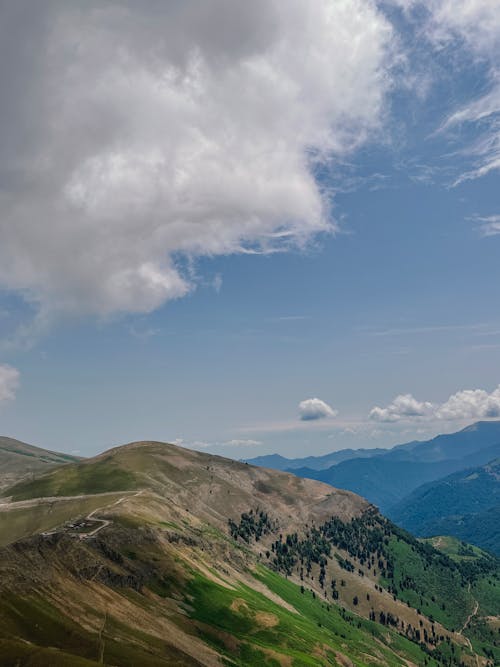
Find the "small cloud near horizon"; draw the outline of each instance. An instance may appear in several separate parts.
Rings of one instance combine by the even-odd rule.
[[[335,417],[339,412],[319,398],[311,398],[303,400],[298,404],[300,421],[313,421],[323,419],[330,417]]]

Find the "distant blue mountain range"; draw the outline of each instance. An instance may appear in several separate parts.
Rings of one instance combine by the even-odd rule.
[[[297,459],[287,459],[278,455],[267,456],[249,459],[248,463],[292,472],[299,476],[324,481],[336,487],[347,489],[362,495],[384,512],[388,512],[418,487],[464,469],[483,465],[500,456],[500,421],[484,421],[475,423],[456,433],[440,435],[428,441],[414,441],[388,449],[375,449],[343,450],[322,456]]]

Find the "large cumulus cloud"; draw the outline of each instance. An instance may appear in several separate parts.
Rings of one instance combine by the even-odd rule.
[[[379,129],[390,79],[392,29],[372,0],[301,0],[236,3],[226,0],[173,0],[169,2],[29,2],[1,4],[0,37],[0,287],[21,293],[44,312],[61,311],[106,315],[117,312],[148,312],[194,287],[179,268],[179,259],[231,253],[267,252],[306,242],[312,235],[333,230],[326,197],[315,178],[315,166],[329,155],[346,155]]]
[[[433,407],[432,403],[425,401],[419,401],[410,394],[403,394],[397,396],[388,406],[384,407],[375,406],[370,412],[369,417],[375,421],[388,422],[393,422],[408,418],[412,419],[427,416],[432,413]]]
[[[471,389],[461,390],[450,396],[447,400],[440,404],[434,404],[428,401],[419,401],[410,394],[399,395],[386,407],[375,406],[369,413],[369,418],[376,421],[385,422],[395,422],[407,420],[433,419],[449,421],[458,420],[500,418],[500,385],[491,392],[481,389]]]
[[[500,418],[500,386],[490,393],[482,389],[468,390],[462,390],[453,395],[442,405],[437,409],[436,416],[441,419],[451,420],[456,419],[469,419]]]

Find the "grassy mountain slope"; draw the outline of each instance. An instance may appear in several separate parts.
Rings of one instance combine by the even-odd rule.
[[[462,571],[457,563],[398,530],[362,498],[320,483],[160,443],[134,443],[81,463],[71,464],[9,489],[10,505],[0,516],[49,506],[58,507],[60,523],[56,529],[7,544],[0,551],[0,665],[58,665],[263,665],[486,665],[491,661],[481,646],[473,657],[468,640],[458,631],[476,604],[470,589],[481,584],[484,596],[493,596],[485,577],[497,581],[496,562],[482,562],[473,570]],[[419,594],[420,611],[408,604],[406,584],[399,579],[402,548],[411,562],[411,590]],[[436,601],[446,589],[445,610]],[[82,502],[80,512],[71,499]],[[496,651],[493,641],[485,649]],[[89,510],[91,501],[99,511]]]
[[[421,486],[401,502],[391,509],[389,515],[395,521],[417,535],[426,536],[442,533],[443,528],[460,538],[485,547],[484,541],[478,542],[477,538],[480,533],[488,538],[490,547],[500,555],[500,527],[496,530],[485,530],[483,513],[496,507],[500,507],[500,459],[496,459],[487,465],[458,472],[435,482]],[[462,527],[458,536],[453,526]],[[466,524],[473,530],[470,534],[465,528]],[[476,521],[471,517],[475,515]],[[465,521],[466,516],[470,518]]]
[[[470,586],[470,591],[476,601],[474,609],[478,612],[471,617],[466,632],[469,640],[474,649],[486,656],[496,665],[500,662],[499,651],[494,646],[500,632],[500,621],[498,614],[500,607],[500,582],[498,577],[484,576],[476,579]],[[454,560],[464,565],[474,567],[486,560],[491,559],[491,555],[477,547],[450,536],[436,536],[424,540]]]
[[[20,480],[30,475],[43,472],[53,467],[71,462],[77,461],[79,458],[69,455],[50,451],[35,447],[14,439],[6,437],[0,437],[0,491]]]
[[[422,542],[430,544],[435,549],[440,551],[452,559],[458,562],[473,562],[479,559],[487,559],[491,558],[491,554],[474,545],[465,542],[455,537],[448,535],[439,535],[433,537],[420,539]]]

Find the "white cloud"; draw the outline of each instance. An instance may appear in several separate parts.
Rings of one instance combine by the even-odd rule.
[[[390,4],[401,7],[410,16],[413,10],[417,10],[416,15],[422,20],[425,27],[425,37],[441,47],[447,46],[451,42],[459,38],[472,50],[479,54],[495,54],[500,44],[500,17],[496,0],[389,0]]]
[[[18,370],[8,365],[0,365],[0,403],[5,401],[14,399],[19,385],[20,374]]]
[[[488,237],[500,234],[500,215],[493,215],[491,216],[476,216],[472,219],[478,223],[479,230],[482,236]]]
[[[433,409],[433,404],[429,402],[421,402],[416,399],[410,394],[403,394],[397,396],[387,407],[383,407],[376,406],[369,412],[369,418],[376,421],[385,422],[395,422],[403,419],[424,417],[430,415]]]
[[[209,442],[197,440],[198,441],[187,441],[181,438],[173,439],[173,444],[190,449],[201,449],[225,447],[248,447],[259,446],[263,444],[263,441],[252,439],[233,439],[228,441],[218,442]]]
[[[430,20],[427,26],[426,35],[440,48],[452,45],[460,52],[465,48],[473,59],[489,68],[490,89],[487,93],[463,106],[449,116],[444,124],[443,129],[465,124],[474,125],[478,132],[477,138],[461,152],[472,160],[471,168],[456,178],[455,185],[467,180],[478,178],[500,168],[500,79],[499,75],[500,49],[500,14],[498,2],[492,0],[427,0],[425,6],[430,13]]]
[[[119,3],[36,3],[29,8],[29,22],[22,2],[3,5],[0,23],[3,57],[0,66],[0,182],[0,288],[18,291],[46,312],[70,312],[106,315],[118,312],[149,312],[169,300],[187,294],[195,285],[180,269],[179,258],[272,251],[307,242],[315,233],[332,231],[327,198],[314,176],[315,165],[329,154],[346,155],[379,131],[384,115],[384,101],[391,84],[393,29],[371,0],[289,0],[257,0],[247,4],[225,0],[187,0],[164,3],[123,1]]]
[[[491,394],[481,389],[471,390],[462,390],[451,396],[436,412],[436,416],[440,419],[448,420],[463,419],[471,419],[496,418],[500,417],[500,384]]]
[[[445,44],[457,37],[464,41],[469,48],[480,57],[495,57],[500,47],[500,14],[496,0],[426,0],[425,5],[431,13],[432,38],[436,41]]]
[[[458,156],[466,159],[469,163],[452,184],[458,185],[464,181],[479,178],[500,167],[500,12],[497,0],[388,0],[391,4],[401,7],[411,20],[411,29],[416,31],[417,52],[422,46],[423,40],[428,40],[423,52],[427,53],[429,44],[437,54],[444,54],[450,71],[460,72],[461,68],[472,64],[486,72],[485,83],[490,86],[488,92],[463,104],[449,114],[440,130],[456,128],[473,132],[475,137],[464,141],[465,131],[458,132],[463,146],[450,154],[456,166]],[[460,169],[464,165],[460,159]],[[432,62],[427,66],[432,69]],[[416,63],[412,62],[413,70]]]
[[[335,416],[339,413],[320,398],[310,398],[300,402],[298,407],[301,421],[313,421]]]
[[[417,400],[410,394],[398,395],[391,404],[383,408],[376,406],[369,413],[369,419],[381,422],[396,422],[404,420],[412,421],[416,419],[453,420],[481,419],[496,418],[500,417],[500,386],[490,393],[482,389],[470,390],[462,390],[452,395],[443,404],[434,404],[430,402],[421,402]]]
[[[495,170],[500,169],[500,82],[496,81],[492,90],[488,94],[453,113],[443,125],[443,129],[451,128],[458,125],[467,124],[473,124],[479,128],[479,135],[470,145],[461,151],[463,155],[468,156],[472,162],[471,169],[460,175],[455,182],[455,186],[465,181],[482,177]]]
[[[263,442],[259,440],[247,439],[234,439],[226,442],[220,443],[222,447],[223,446],[240,447],[255,446],[259,446],[263,444]]]

